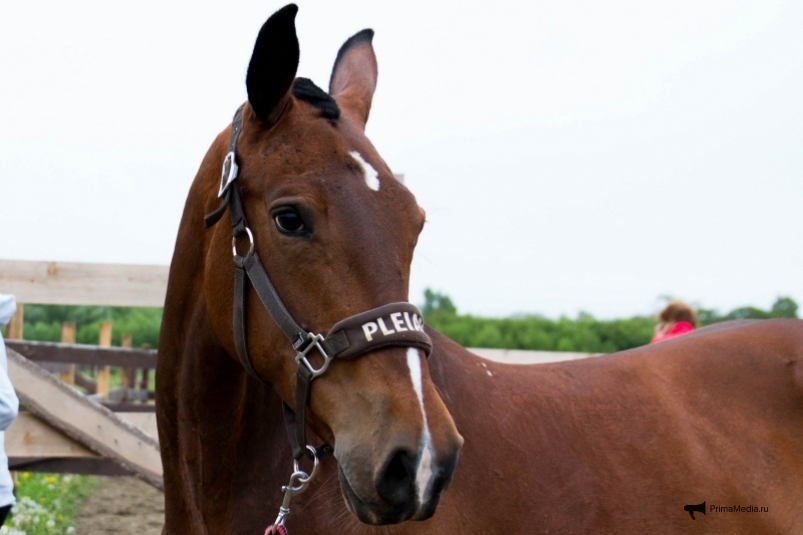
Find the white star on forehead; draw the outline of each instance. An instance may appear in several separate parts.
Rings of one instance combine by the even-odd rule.
[[[366,183],[371,190],[378,191],[380,187],[380,182],[378,176],[378,172],[366,161],[362,157],[357,151],[351,151],[349,154],[362,166],[364,173]]]

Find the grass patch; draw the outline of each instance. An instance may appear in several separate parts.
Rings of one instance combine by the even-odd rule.
[[[90,476],[19,472],[16,489],[17,503],[0,531],[0,535],[67,535],[76,533],[73,523],[79,503],[97,484],[98,480]]]

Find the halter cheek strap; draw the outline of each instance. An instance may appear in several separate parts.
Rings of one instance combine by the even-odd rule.
[[[263,305],[283,332],[296,352],[297,378],[295,412],[284,403],[285,418],[294,459],[298,461],[302,456],[319,457],[331,453],[331,448],[325,445],[311,453],[306,444],[306,432],[305,417],[312,380],[323,374],[333,359],[353,359],[380,348],[398,346],[418,348],[429,355],[432,349],[431,340],[424,331],[421,313],[415,306],[407,302],[390,303],[349,317],[336,323],[325,336],[307,331],[298,324],[286,308],[266,272],[255,250],[254,237],[247,224],[236,180],[239,170],[236,161],[236,145],[242,126],[242,105],[237,111],[233,119],[227,154],[224,161],[219,192],[220,206],[204,218],[207,228],[217,223],[228,207],[232,228],[232,244],[235,269],[233,325],[236,352],[243,367],[249,374],[261,381],[267,383],[255,370],[248,353],[246,326],[246,280],[250,282]],[[237,251],[237,238],[247,236],[249,243],[248,251],[242,256]],[[323,356],[323,364],[316,369],[309,359],[313,351]]]

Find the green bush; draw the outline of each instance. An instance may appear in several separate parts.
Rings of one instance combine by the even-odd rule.
[[[133,347],[139,347],[145,343],[150,344],[153,348],[157,347],[162,316],[162,308],[143,308],[46,305],[24,305],[24,338],[30,340],[58,342],[60,340],[62,323],[68,321],[76,323],[76,343],[97,344],[101,322],[108,321],[112,326],[112,345],[119,345],[123,334],[131,334]]]

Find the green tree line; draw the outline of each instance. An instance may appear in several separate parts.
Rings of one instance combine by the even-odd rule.
[[[450,296],[427,289],[421,309],[426,322],[463,346],[474,347],[605,353],[628,349],[649,343],[656,320],[651,316],[637,316],[624,319],[600,320],[587,313],[581,313],[575,318],[564,317],[553,319],[538,315],[527,315],[503,318],[491,318],[459,313]],[[112,324],[113,344],[119,345],[122,334],[132,334],[134,348],[146,343],[157,347],[163,309],[88,306],[24,305],[24,338],[31,340],[59,342],[62,322],[68,321],[75,322],[77,328],[76,339],[78,343],[97,344],[101,321],[108,321]],[[732,319],[798,317],[798,304],[789,297],[779,297],[769,310],[745,306],[723,314],[713,309],[698,309],[701,326]]]
[[[59,342],[61,335],[62,322],[74,322],[76,326],[76,342],[84,344],[97,344],[101,322],[108,321],[112,326],[112,345],[119,345],[122,334],[131,334],[133,347],[140,347],[145,343],[155,348],[158,343],[162,314],[162,308],[145,308],[86,306],[40,305],[25,304],[24,308],[23,337],[29,340]]]
[[[654,333],[655,318],[648,316],[635,316],[627,319],[599,320],[586,313],[581,313],[575,318],[562,317],[558,319],[552,319],[539,315],[530,315],[502,318],[490,318],[458,313],[457,307],[447,295],[427,289],[424,296],[426,300],[421,308],[426,323],[462,345],[468,347],[607,353],[633,348],[649,343]],[[724,314],[712,309],[698,309],[701,326],[728,320],[755,318],[761,319],[797,317],[798,304],[789,297],[779,297],[769,311],[753,307],[741,307]]]

